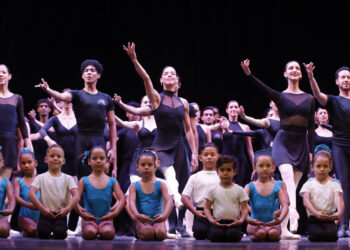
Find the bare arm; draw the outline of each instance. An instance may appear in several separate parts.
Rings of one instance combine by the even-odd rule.
[[[100,219],[100,220],[105,221],[111,220],[112,219],[118,215],[124,208],[126,204],[126,200],[124,195],[120,187],[118,182],[116,181],[113,187],[114,194],[116,195],[117,203],[116,201],[117,205],[116,207],[114,206],[111,207],[111,211],[101,218]]]
[[[148,74],[147,73],[138,61],[137,58],[135,50],[135,44],[133,43],[128,42],[128,47],[124,46],[123,47],[124,51],[128,54],[136,70],[139,75],[143,80],[147,96],[152,104],[153,109],[157,109],[160,103],[160,96],[158,92],[153,88],[153,84]]]
[[[136,220],[138,220],[143,223],[149,223],[154,222],[149,218],[150,217],[139,213],[136,207],[136,189],[134,184],[131,184],[129,188],[129,206],[130,210],[133,214],[135,216]]]
[[[28,195],[28,199],[32,202],[36,209],[40,211],[43,216],[48,217],[54,219],[55,217],[52,212],[41,203],[38,199],[36,195],[36,194],[38,191],[38,189],[33,186],[32,185]]]
[[[139,129],[139,125],[137,121],[130,121],[132,122],[127,121],[123,121],[122,119],[115,115],[115,117],[116,125],[120,127],[123,127],[135,130],[137,133]]]
[[[199,146],[198,135],[197,128],[197,124],[195,118],[196,117],[190,117],[190,127],[191,127],[195,142],[195,147],[197,150],[198,151]],[[197,153],[198,155],[198,152]]]
[[[160,215],[156,215],[155,218],[154,222],[158,223],[161,222],[165,221],[170,215],[171,212],[174,206],[173,201],[173,200],[169,194],[165,183],[163,182],[161,182],[161,186],[160,187],[162,194],[162,195],[164,202],[164,209],[162,214]]]
[[[304,193],[303,194],[303,203],[306,209],[314,216],[321,220],[329,220],[330,218],[330,216],[325,213],[326,212],[316,210],[312,204],[310,200],[310,193],[306,192]]]
[[[113,99],[115,103],[125,111],[132,114],[136,115],[145,116],[150,115],[152,112],[152,108],[148,106],[144,107],[136,107],[126,104],[122,102],[121,97],[116,94],[114,94],[114,98]]]
[[[41,83],[37,85],[35,85],[35,88],[40,88],[50,95],[56,99],[67,102],[71,102],[72,101],[72,97],[71,93],[67,92],[62,93],[54,90],[50,88],[47,82],[42,78],[41,81]]]
[[[254,164],[254,153],[252,143],[251,137],[247,137],[245,138],[246,142],[246,148],[252,167]],[[245,125],[241,126],[243,127],[244,131],[249,132],[250,130],[249,126]]]
[[[117,171],[117,159],[116,144],[117,130],[116,128],[114,110],[110,110],[107,114],[107,120],[109,131],[110,139],[109,137],[110,147],[110,157],[109,162],[113,164],[113,168],[112,175],[114,177],[116,177]]]
[[[270,123],[268,119],[266,118],[260,119],[256,119],[252,117],[248,116],[245,114],[243,106],[240,106],[239,115],[242,119],[255,126],[263,128],[268,128],[270,127]]]
[[[16,203],[22,206],[29,208],[33,210],[35,210],[35,208],[33,204],[25,201],[20,197],[20,184],[18,180],[17,179],[14,183],[14,192]]]
[[[16,203],[15,198],[13,192],[12,185],[10,181],[8,181],[6,188],[6,194],[8,199],[9,205],[8,203],[8,208],[4,210],[0,211],[0,215],[6,216],[12,214],[14,210]]]
[[[333,216],[336,221],[340,221],[344,212],[344,202],[343,195],[339,192],[335,192],[334,199],[334,203],[337,209],[337,211]]]
[[[187,100],[186,100],[182,98],[181,99],[184,105],[184,121],[186,136],[190,146],[192,152],[191,171],[193,172],[197,169],[198,165],[198,154],[195,142],[195,139],[193,135],[190,123],[189,112],[189,108]]]
[[[303,63],[304,66],[307,72],[311,88],[314,96],[321,105],[324,106],[327,104],[328,99],[327,95],[326,95],[320,91],[319,87],[315,78],[314,77],[313,70],[314,72],[315,67],[311,61],[309,64],[307,64]]]

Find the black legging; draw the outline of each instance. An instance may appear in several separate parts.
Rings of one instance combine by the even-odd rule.
[[[49,239],[51,235],[52,232],[53,234],[53,238],[56,239],[65,239],[67,236],[67,218],[65,217],[53,220],[49,219],[45,217],[41,214],[38,221],[37,232],[38,237],[42,239]]]
[[[308,238],[310,241],[319,242],[323,241],[328,242],[334,242],[338,240],[337,233],[337,227],[334,222],[335,221],[326,221],[320,220],[313,216],[310,216],[308,222],[308,231],[309,235]]]
[[[236,242],[240,241],[242,237],[241,232],[241,227],[239,226],[234,226],[228,227],[218,226],[211,224],[210,227],[209,233],[209,237],[210,241],[217,242]],[[222,224],[228,224],[233,222],[234,221],[228,220],[220,220],[221,225]]]

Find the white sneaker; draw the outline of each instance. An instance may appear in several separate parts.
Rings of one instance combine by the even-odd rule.
[[[290,239],[295,240],[300,240],[301,238],[301,236],[297,234],[294,234],[288,231],[286,232],[282,232],[281,237],[282,240]]]
[[[170,239],[177,239],[177,235],[175,234],[167,233],[167,238]]]

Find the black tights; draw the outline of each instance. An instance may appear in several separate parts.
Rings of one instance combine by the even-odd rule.
[[[239,226],[234,226],[228,227],[218,226],[211,224],[210,226],[209,237],[210,241],[217,242],[236,242],[240,241],[242,237],[241,232],[241,227]],[[233,222],[229,220],[228,220],[221,220],[220,223],[223,224],[228,224]]]
[[[309,234],[308,238],[310,241],[319,242],[323,241],[330,242],[334,242],[338,240],[337,233],[337,228],[334,222],[335,221],[324,221],[320,220],[313,216],[310,216],[308,222],[309,223],[308,228],[308,232]]]
[[[56,239],[65,239],[67,236],[67,217],[57,219],[53,220],[47,218],[42,215],[40,215],[38,222],[37,230],[37,234],[39,238],[44,239],[49,239],[51,235],[52,232],[53,234],[53,238]]]

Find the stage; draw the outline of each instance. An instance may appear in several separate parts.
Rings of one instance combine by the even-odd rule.
[[[47,249],[51,250],[64,249],[98,249],[103,250],[116,249],[120,250],[129,249],[144,249],[142,250],[150,249],[154,250],[163,249],[199,249],[203,250],[208,249],[272,249],[289,249],[293,250],[300,249],[325,249],[329,250],[334,249],[349,249],[350,238],[343,238],[334,243],[324,243],[326,242],[315,243],[309,242],[304,236],[300,241],[292,240],[283,240],[278,243],[255,243],[250,241],[248,237],[244,237],[240,243],[213,243],[209,241],[197,241],[192,238],[186,239],[182,238],[174,239],[168,239],[163,242],[155,242],[157,241],[147,242],[137,240],[133,237],[116,236],[114,240],[108,241],[95,240],[91,241],[84,240],[80,237],[70,236],[65,240],[44,240],[25,238],[21,236],[12,236],[8,239],[0,239],[0,250],[11,249]]]

